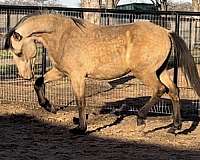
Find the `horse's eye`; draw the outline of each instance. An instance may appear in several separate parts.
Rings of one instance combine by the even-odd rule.
[[[13,34],[13,38],[18,41],[19,41],[23,38],[22,37],[19,33],[15,32]]]
[[[17,57],[22,57],[22,52],[19,53],[15,55],[19,56]]]

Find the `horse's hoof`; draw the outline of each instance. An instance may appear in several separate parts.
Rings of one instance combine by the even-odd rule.
[[[179,125],[170,127],[167,132],[167,133],[176,134],[176,131],[181,129],[182,127],[182,125],[180,123]]]
[[[174,127],[170,127],[167,131],[167,133],[174,134],[176,134],[176,129]]]
[[[77,128],[70,129],[69,132],[76,135],[86,135],[86,129],[82,129],[79,127],[75,127]]]
[[[56,108],[51,105],[47,99],[44,103],[40,103],[41,108],[42,107],[47,111],[51,113],[52,113],[56,114],[57,112]]]

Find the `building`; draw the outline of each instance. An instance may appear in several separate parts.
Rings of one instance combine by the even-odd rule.
[[[115,8],[119,9],[126,10],[143,11],[157,11],[158,9],[154,4],[142,3],[132,3],[130,4],[125,4],[119,5]]]

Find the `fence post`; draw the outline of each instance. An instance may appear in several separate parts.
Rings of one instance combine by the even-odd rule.
[[[134,15],[132,14],[130,14],[129,18],[129,22],[132,23],[134,22]]]
[[[46,51],[47,53],[46,48],[42,47],[42,78],[46,72],[46,55],[47,57]],[[43,87],[44,95],[45,97],[45,83],[44,85],[44,89]]]
[[[177,53],[174,53],[174,76],[173,80],[176,85],[177,85],[178,81],[178,65],[179,67],[178,60],[179,54]],[[176,14],[176,18],[175,27],[175,32],[178,36],[179,34],[179,30],[180,20],[180,16],[177,12]],[[176,52],[176,50],[174,51]]]
[[[7,10],[7,18],[6,31],[8,33],[10,29],[10,10]]]
[[[192,18],[188,19],[190,20],[189,23],[189,51],[193,50],[192,49],[192,27],[193,19]]]

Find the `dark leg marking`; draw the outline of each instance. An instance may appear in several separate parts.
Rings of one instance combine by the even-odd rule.
[[[56,113],[56,110],[45,97],[44,94],[44,79],[43,77],[39,77],[35,82],[34,88],[36,92],[40,106],[42,107],[49,112],[54,113]]]
[[[176,87],[175,91],[173,91],[169,92],[169,95],[171,98],[173,106],[173,125],[168,131],[168,133],[176,134],[175,133],[176,130],[180,130],[182,127],[182,123],[180,109],[180,102],[179,93],[179,89],[177,88]]]
[[[85,112],[85,98],[83,97],[79,98],[76,99],[79,112],[79,118],[73,118],[73,122],[77,124],[78,124],[78,126],[74,128],[69,130],[70,132],[74,134],[83,135],[87,134],[86,132],[87,128],[87,124],[86,120],[88,119],[88,115]]]
[[[138,112],[137,119],[137,126],[145,125],[145,120],[149,111],[153,105],[157,103],[160,98],[167,90],[167,89],[163,84],[150,99]]]

